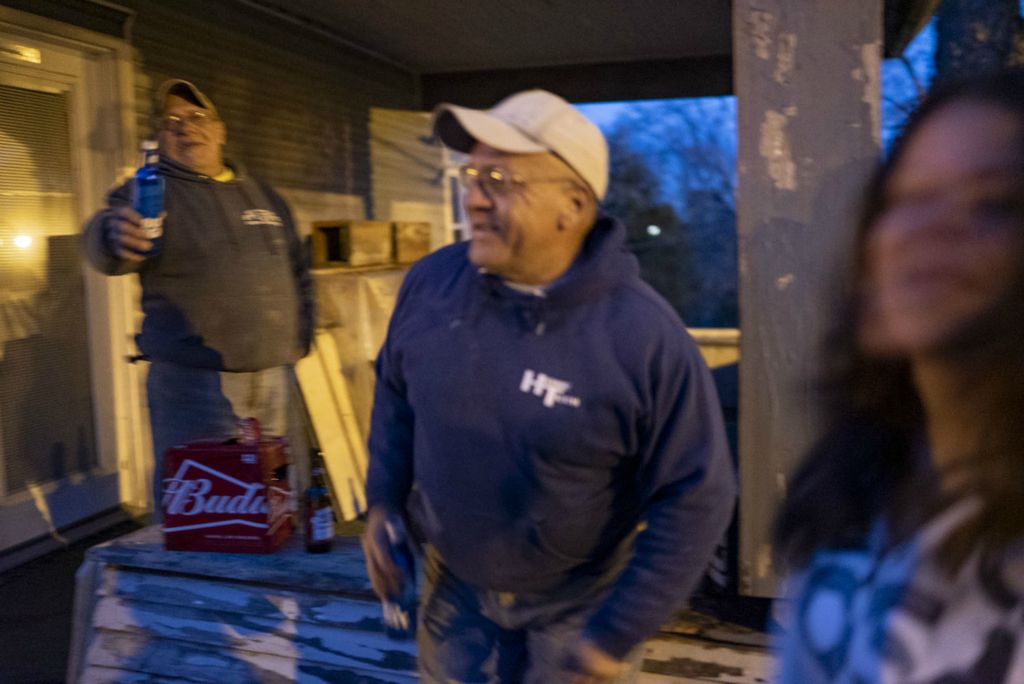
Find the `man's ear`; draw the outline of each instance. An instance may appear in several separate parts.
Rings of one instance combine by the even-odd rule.
[[[588,226],[581,226],[584,220],[588,203],[588,197],[586,191],[573,183],[567,187],[562,210],[559,216],[558,225],[558,230],[563,231],[572,228],[585,228]]]

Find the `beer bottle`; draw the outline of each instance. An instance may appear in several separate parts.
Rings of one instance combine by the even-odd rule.
[[[159,158],[158,145],[156,141],[147,140],[142,142],[143,164],[134,175],[133,194],[133,207],[142,217],[141,225],[152,245],[143,255],[148,257],[157,254],[162,247],[163,233],[164,178],[159,172]]]
[[[325,478],[321,452],[313,448],[311,452],[311,484],[305,494],[305,510],[304,514],[305,528],[305,546],[307,551],[311,553],[324,553],[330,550],[334,534],[334,520],[332,507]]]
[[[387,637],[396,640],[409,640],[415,637],[417,622],[417,597],[414,558],[411,542],[403,521],[398,516],[389,516],[385,524],[392,559],[402,574],[401,586],[398,592],[382,600],[383,615]]]

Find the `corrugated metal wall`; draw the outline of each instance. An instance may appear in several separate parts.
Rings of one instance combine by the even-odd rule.
[[[151,92],[164,78],[179,77],[193,81],[213,99],[228,127],[227,155],[245,163],[250,171],[277,186],[363,196],[371,213],[368,116],[370,106],[413,109],[418,101],[415,75],[348,49],[328,39],[240,3],[227,1],[183,0],[164,2],[149,0],[121,0],[136,12],[131,41],[136,51],[136,98],[139,135],[149,136]]]

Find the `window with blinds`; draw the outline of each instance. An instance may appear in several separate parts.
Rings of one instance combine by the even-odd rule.
[[[79,259],[67,93],[44,92],[0,84],[0,485],[0,498],[21,492],[30,485],[62,480],[78,473],[86,473],[97,465],[91,396],[89,354],[83,276]]]

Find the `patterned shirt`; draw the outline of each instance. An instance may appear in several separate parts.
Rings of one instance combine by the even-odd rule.
[[[783,684],[897,684],[1024,684],[1024,622],[1024,544],[1020,543],[999,554],[975,552],[954,576],[943,570],[934,560],[935,551],[950,532],[977,510],[977,501],[964,501],[942,512],[905,543],[888,546],[885,524],[878,522],[860,549],[825,549],[815,554],[808,567],[788,583],[785,630],[777,639],[780,657],[777,681]]]

